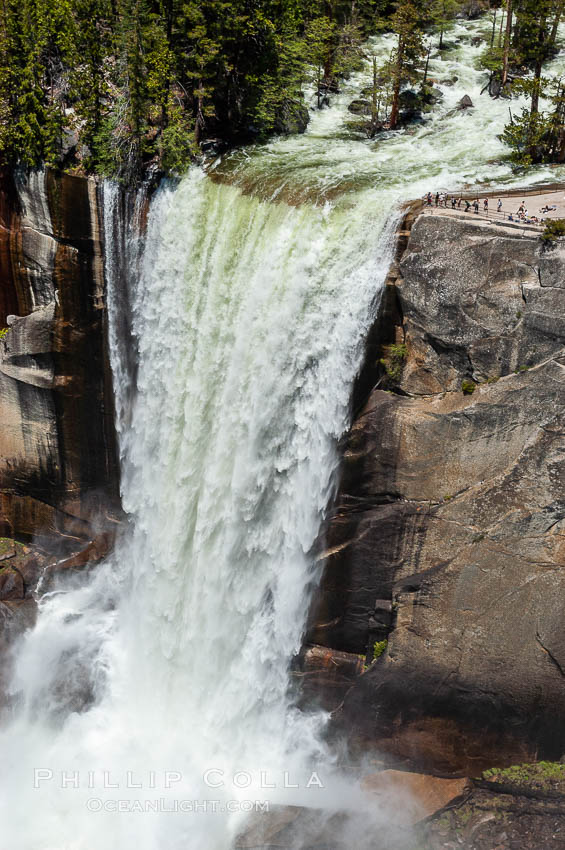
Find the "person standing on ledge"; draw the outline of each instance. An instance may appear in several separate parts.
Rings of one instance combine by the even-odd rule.
[[[479,203],[478,199],[474,199],[476,200],[473,202],[474,213],[477,214],[478,214],[479,210]]]
[[[502,209],[502,202],[500,198],[499,197],[497,204],[497,212],[500,213]]]
[[[484,214],[487,215],[488,215],[488,198],[486,198],[485,197],[483,206],[484,208]]]

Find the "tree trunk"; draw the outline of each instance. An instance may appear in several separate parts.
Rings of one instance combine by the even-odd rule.
[[[490,47],[493,48],[494,44],[495,37],[496,23],[496,18],[497,12],[496,8],[494,9],[493,24],[491,38],[491,42]]]
[[[444,32],[443,25],[440,30],[439,49],[441,50],[443,47],[443,38]]]
[[[551,49],[555,45],[557,34],[558,28],[562,14],[563,14],[564,0],[561,0],[557,7],[554,21],[552,27],[549,39],[549,46]]]
[[[534,74],[534,83],[532,91],[530,114],[532,116],[538,113],[539,109],[539,100],[541,84],[542,58],[541,58],[536,62]]]
[[[376,57],[373,55],[372,60],[373,76],[372,99],[372,122],[375,123],[378,119],[377,92],[377,64]]]
[[[197,107],[194,134],[196,144],[199,145],[205,125],[205,121],[203,111],[203,84],[201,79],[196,92],[196,101]]]
[[[427,76],[428,72],[430,55],[431,51],[431,40],[428,48],[423,78],[422,83],[422,88],[424,88],[426,84],[427,80]]]
[[[396,129],[398,121],[399,109],[399,102],[401,79],[403,64],[404,42],[400,35],[394,73],[392,98],[390,119],[389,123],[390,129]]]
[[[545,33],[545,16],[539,21],[538,38],[538,55],[536,61],[534,72],[534,83],[532,93],[530,115],[532,116],[538,113],[539,109],[539,101],[541,85],[541,78],[543,62],[546,54],[544,47]]]
[[[512,23],[512,0],[507,0],[507,14],[505,35],[504,42],[504,51],[502,77],[502,89],[506,86],[508,78],[508,67],[510,42]]]
[[[559,146],[557,161],[561,164],[565,159],[565,128],[562,127],[560,131]]]

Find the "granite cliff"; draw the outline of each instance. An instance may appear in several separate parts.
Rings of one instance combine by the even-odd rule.
[[[34,618],[33,591],[44,566],[57,563],[73,567],[101,557],[109,547],[120,514],[119,481],[110,372],[106,344],[107,323],[104,294],[103,241],[97,184],[93,181],[49,171],[2,173],[0,181],[0,538],[0,646]]]
[[[537,232],[526,233],[454,216],[418,216],[396,275],[388,280],[379,321],[393,347],[381,349],[378,359],[370,347],[373,385],[345,440],[340,491],[328,530],[326,568],[310,638],[316,644],[367,656],[368,670],[348,679],[345,700],[335,715],[358,749],[375,749],[426,769],[477,771],[484,765],[541,756],[560,757],[565,750],[562,716],[565,709],[565,635],[563,624],[565,581],[565,245],[544,251]],[[373,645],[383,640],[387,649],[373,662]]]

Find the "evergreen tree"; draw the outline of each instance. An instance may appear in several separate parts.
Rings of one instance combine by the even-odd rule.
[[[306,27],[305,36],[306,49],[309,60],[314,70],[314,81],[316,88],[318,109],[320,108],[323,94],[322,85],[330,77],[333,61],[335,25],[328,17],[322,16],[309,21]]]
[[[391,129],[395,129],[398,123],[400,102],[400,93],[402,85],[406,83],[414,83],[418,81],[422,67],[422,61],[426,51],[424,45],[424,28],[429,21],[429,14],[422,0],[399,0],[392,18],[392,29],[397,35],[397,44],[392,56],[390,64],[390,72],[392,92],[391,110],[389,122]]]
[[[439,50],[443,49],[443,39],[444,35],[453,25],[457,13],[461,6],[460,0],[433,0],[430,11],[431,17],[435,30],[439,32]]]

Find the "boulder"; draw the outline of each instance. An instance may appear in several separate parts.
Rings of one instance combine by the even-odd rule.
[[[23,578],[19,572],[9,566],[0,567],[0,601],[20,599],[24,599],[25,590]]]
[[[274,126],[275,132],[284,135],[289,135],[299,133],[304,133],[309,122],[310,116],[308,108],[303,101],[287,99],[285,99],[278,114],[275,119]]]
[[[474,107],[474,105],[469,95],[465,94],[460,100],[457,104],[457,110],[463,110]]]
[[[485,9],[485,4],[477,0],[465,0],[461,8],[461,14],[469,20],[474,20],[479,18]]]
[[[341,704],[347,692],[357,677],[364,672],[364,658],[358,654],[342,652],[318,645],[309,645],[304,651],[300,666],[300,672],[296,674],[299,678],[303,697],[309,701],[314,700],[325,709],[331,711]]]
[[[419,95],[408,88],[400,93],[399,101],[401,113],[401,119],[403,123],[417,120],[421,118],[422,108],[422,101]]]
[[[432,103],[436,103],[440,101],[444,96],[442,90],[434,86],[426,90],[426,95],[428,100]]]
[[[79,135],[78,130],[74,129],[65,128],[62,133],[61,156],[63,159],[77,148],[79,141]]]
[[[358,99],[351,102],[348,107],[348,110],[352,113],[356,115],[362,115],[367,116],[371,114],[371,103],[367,100]]]
[[[471,783],[466,778],[440,778],[435,776],[395,770],[385,770],[378,773],[367,776],[360,782],[363,789],[376,797],[380,804],[394,811],[395,801],[402,800],[402,821],[415,824],[439,812],[461,800],[471,791]]]

